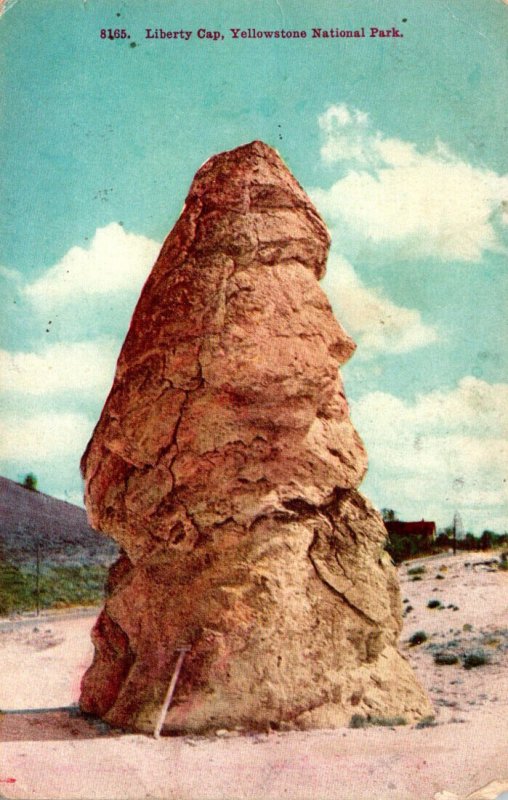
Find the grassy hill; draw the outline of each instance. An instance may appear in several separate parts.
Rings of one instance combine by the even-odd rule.
[[[93,530],[88,524],[85,510],[69,503],[49,496],[37,491],[27,489],[13,481],[0,477],[0,545],[5,559],[19,566],[31,564],[35,561],[37,540],[40,542],[40,557],[44,562],[70,566],[80,566],[84,564],[109,565],[117,556],[118,548],[111,539]]]
[[[0,614],[28,610],[38,607],[46,608],[98,603],[102,601],[104,584],[108,567],[117,558],[118,548],[112,540],[93,530],[88,524],[84,509],[22,486],[0,476]]]

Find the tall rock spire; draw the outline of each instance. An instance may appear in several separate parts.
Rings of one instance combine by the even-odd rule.
[[[174,731],[204,731],[219,727],[309,727],[345,725],[353,712],[417,717],[430,713],[428,701],[396,647],[401,621],[396,573],[383,549],[385,530],[380,516],[356,490],[366,470],[366,452],[351,422],[338,368],[352,355],[355,345],[337,321],[317,280],[325,273],[329,234],[309,199],[275,151],[259,141],[210,158],[196,174],[180,218],[166,240],[142,292],[118,361],[114,383],[82,462],[91,525],[115,538],[125,552],[111,571],[106,605],[94,629],[95,658],[82,683],[81,707],[119,726],[140,730],[153,730],[181,646],[189,647],[165,722]]]

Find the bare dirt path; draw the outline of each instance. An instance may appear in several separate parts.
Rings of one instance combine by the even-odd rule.
[[[187,737],[154,739],[108,731],[104,725],[81,718],[73,707],[79,695],[80,677],[93,656],[89,633],[94,620],[92,616],[52,617],[16,624],[12,630],[0,630],[1,675],[0,704],[0,797],[51,800],[136,800],[143,798],[186,800],[424,800],[462,798],[495,779],[508,788],[508,573],[489,572],[487,566],[466,567],[464,563],[486,560],[475,553],[414,562],[410,566],[426,565],[426,571],[415,582],[403,566],[400,571],[402,597],[412,609],[406,616],[401,648],[417,671],[435,706],[437,723],[431,727],[372,728],[241,736],[223,735],[209,739]],[[437,652],[466,653],[480,648],[490,657],[487,665],[467,670],[461,664],[438,666],[433,659]],[[409,648],[408,637],[423,629],[429,638],[419,646]],[[429,609],[426,603],[439,598],[442,608]],[[496,797],[500,790],[481,796]]]

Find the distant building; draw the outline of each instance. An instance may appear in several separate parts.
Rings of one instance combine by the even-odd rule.
[[[436,526],[435,522],[429,521],[422,520],[417,522],[406,522],[395,520],[385,521],[385,526],[392,541],[398,538],[410,538],[418,544],[419,548],[424,549],[435,541],[436,535]]]

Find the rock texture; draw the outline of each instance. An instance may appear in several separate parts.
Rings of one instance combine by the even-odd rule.
[[[124,728],[149,731],[154,728],[181,646],[189,647],[165,724],[168,731],[204,731],[222,728],[255,729],[344,725],[354,713],[414,719],[431,712],[428,700],[396,647],[402,621],[396,573],[383,549],[385,530],[379,515],[356,490],[366,470],[366,452],[351,422],[338,368],[351,356],[355,345],[336,320],[317,280],[324,274],[329,242],[328,232],[308,198],[274,150],[258,141],[210,159],[196,174],[180,218],[166,240],[141,295],[118,362],[114,384],[82,462],[90,524],[115,538],[124,552],[110,572],[107,601],[94,629],[95,658],[82,683],[81,708]]]

